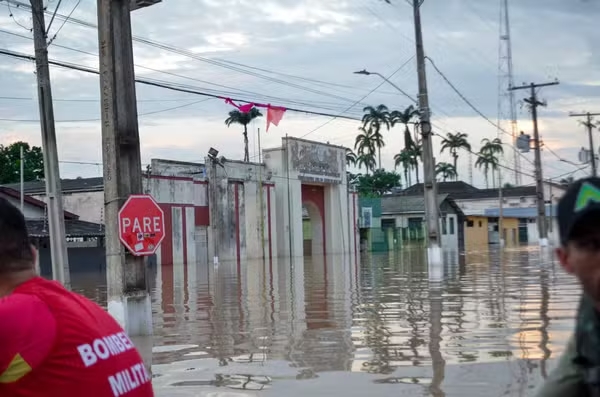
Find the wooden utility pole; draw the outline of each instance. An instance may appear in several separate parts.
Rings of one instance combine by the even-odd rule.
[[[62,283],[66,288],[70,288],[70,279],[68,255],[66,244],[66,238],[63,206],[57,147],[48,58],[47,43],[47,34],[45,25],[43,0],[30,0],[32,12],[34,43],[36,62],[36,72],[38,87],[38,96],[41,128],[42,132],[42,143],[46,191],[46,200],[48,220],[53,279]]]
[[[416,53],[418,72],[419,100],[420,124],[422,136],[424,180],[425,213],[428,233],[427,244],[429,255],[429,263],[441,263],[441,251],[439,223],[439,209],[437,199],[437,186],[435,176],[435,160],[433,155],[432,138],[432,129],[430,121],[430,113],[426,75],[425,59],[420,12],[420,8],[424,0],[413,0],[414,22],[415,28]]]
[[[548,242],[546,213],[542,167],[541,156],[541,149],[538,126],[537,106],[546,106],[546,104],[537,100],[536,88],[558,85],[558,81],[539,84],[532,83],[518,87],[510,87],[510,90],[514,90],[529,89],[531,96],[523,100],[530,105],[532,112],[532,117],[534,133],[534,139],[535,161],[534,160],[536,182],[538,219],[537,217],[539,237],[539,242],[541,246],[547,246]]]
[[[586,117],[586,121],[580,122],[587,128],[589,140],[592,171],[592,176],[597,177],[596,153],[593,142],[592,130],[597,127],[593,123],[593,116],[599,116],[600,113],[593,113],[588,112],[584,113],[571,113],[569,117]]]
[[[108,310],[121,324],[130,336],[152,335],[152,318],[151,305],[146,274],[146,261],[144,257],[136,257],[125,250],[119,239],[118,212],[130,194],[143,194],[139,131],[138,126],[130,12],[130,2],[122,0],[97,0],[99,46],[103,165],[105,205],[105,214]]]

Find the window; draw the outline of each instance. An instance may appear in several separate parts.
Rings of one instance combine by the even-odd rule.
[[[448,218],[444,217],[442,219],[442,233],[443,235],[447,235],[447,219]]]
[[[481,219],[478,223],[480,228],[482,227],[482,222]]]
[[[450,235],[454,235],[455,233],[455,228],[454,217],[449,217],[449,233]]]
[[[467,220],[467,227],[474,227],[474,221],[472,220]]]

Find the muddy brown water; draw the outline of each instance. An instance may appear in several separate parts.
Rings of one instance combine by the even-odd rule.
[[[489,250],[458,255],[451,253],[444,255],[443,278],[430,278],[423,250],[413,249],[382,255],[368,255],[360,258],[342,257],[313,258],[306,260],[221,264],[217,267],[205,264],[164,266],[150,270],[155,334],[147,344],[152,350],[152,368],[157,396],[291,396],[308,394],[334,396],[393,395],[474,396],[529,395],[550,370],[571,332],[580,290],[575,280],[563,272],[551,253],[531,247],[503,251]],[[105,306],[105,275],[100,272],[72,275],[73,289]]]

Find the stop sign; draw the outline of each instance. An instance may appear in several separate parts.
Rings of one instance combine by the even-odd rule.
[[[145,256],[154,254],[160,244],[165,237],[164,224],[164,214],[162,210],[153,198],[149,195],[131,195],[124,204],[118,213],[119,229],[119,236],[120,240],[131,253],[136,256]]]

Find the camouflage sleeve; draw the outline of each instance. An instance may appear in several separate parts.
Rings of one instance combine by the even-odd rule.
[[[572,362],[576,354],[575,337],[572,335],[563,354],[560,358],[556,367],[549,375],[543,384],[539,386],[534,396],[537,397],[560,397],[585,396],[585,386],[583,382],[583,375],[579,368]]]

